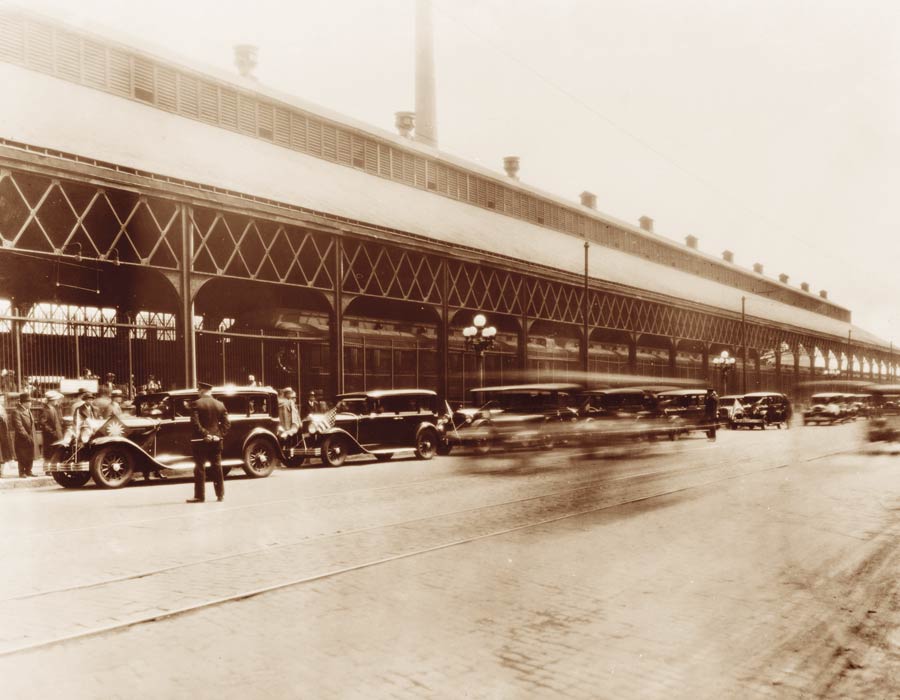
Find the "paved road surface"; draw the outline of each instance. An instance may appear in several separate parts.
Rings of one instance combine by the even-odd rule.
[[[264,480],[229,479],[224,504],[186,505],[190,482],[130,487],[121,491],[42,489],[0,491],[0,551],[6,564],[0,587],[0,672],[5,696],[19,698],[199,697],[444,698],[900,697],[900,600],[896,584],[900,555],[894,550],[900,528],[900,457],[863,455],[856,448],[861,424],[787,431],[723,433],[715,444],[699,438],[655,445],[622,459],[587,459],[559,453],[351,464],[340,469],[283,470]]]

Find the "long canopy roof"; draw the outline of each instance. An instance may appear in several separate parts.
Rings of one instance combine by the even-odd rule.
[[[253,195],[518,260],[536,263],[580,276],[584,269],[583,239],[503,215],[235,133],[10,64],[0,63],[0,82],[4,87],[4,106],[0,113],[0,137]],[[665,266],[615,249],[593,245],[589,257],[589,276],[595,279],[739,313],[743,296],[748,317],[846,340],[850,331],[854,341],[888,348],[886,342],[856,326]]]

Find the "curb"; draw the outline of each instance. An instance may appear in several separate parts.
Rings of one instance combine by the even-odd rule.
[[[47,486],[56,485],[55,480],[50,476],[41,475],[31,478],[20,479],[17,474],[12,474],[8,475],[4,474],[0,481],[0,490],[15,489],[30,489]]]

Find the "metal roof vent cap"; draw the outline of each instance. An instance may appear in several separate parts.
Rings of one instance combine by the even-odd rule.
[[[726,250],[721,254],[724,260],[729,263],[734,263],[734,254],[731,250]]]
[[[687,235],[685,239],[686,246],[691,249],[698,250],[698,245],[699,239],[695,236],[691,235]]]
[[[789,276],[785,273],[781,273],[779,276],[779,281],[784,284],[788,284],[789,280]]]
[[[518,175],[520,164],[520,156],[507,156],[503,158],[503,163],[504,169],[508,177],[515,180],[518,180]]]
[[[395,113],[395,125],[400,135],[404,138],[412,138],[412,133],[415,127],[415,112],[409,111],[399,111]]]
[[[826,299],[828,298],[828,294],[827,290],[824,290],[824,289],[819,291],[819,295],[822,299]]]
[[[580,200],[582,205],[591,209],[596,210],[597,198],[595,194],[588,191],[583,191],[580,195]]]
[[[810,292],[810,286],[808,282],[801,282],[800,286],[802,291],[806,292]]]
[[[258,47],[251,44],[238,44],[233,47],[234,51],[234,61],[240,75],[243,77],[256,80],[256,77],[252,74],[258,63]]]
[[[653,233],[653,228],[654,220],[647,216],[641,216],[639,219],[640,228],[648,232]]]
[[[762,275],[764,269],[762,264],[760,263],[754,263],[753,267],[753,271],[758,274]]]

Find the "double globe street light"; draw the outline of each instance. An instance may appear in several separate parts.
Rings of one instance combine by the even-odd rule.
[[[467,327],[463,329],[462,333],[465,340],[465,346],[467,350],[473,350],[476,355],[479,378],[479,386],[484,387],[484,352],[493,346],[497,332],[496,327],[487,325],[487,320],[485,316],[479,313],[473,319],[473,325]]]
[[[727,394],[727,381],[728,373],[734,369],[736,363],[736,359],[730,355],[727,350],[723,350],[720,354],[712,360],[713,365],[720,371],[722,377],[723,387],[723,395]]]

